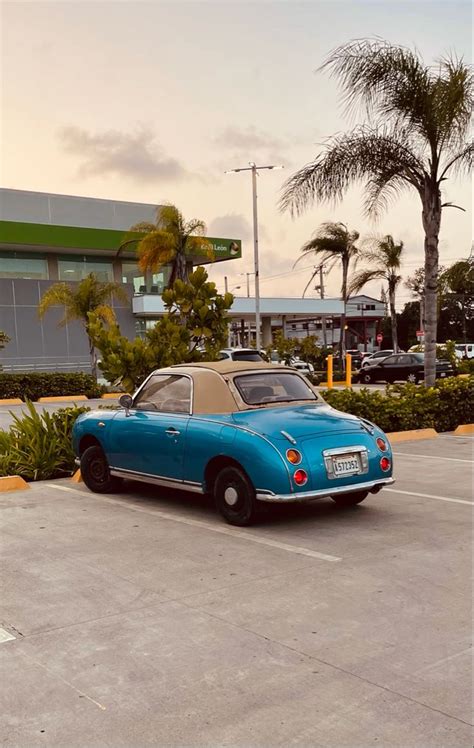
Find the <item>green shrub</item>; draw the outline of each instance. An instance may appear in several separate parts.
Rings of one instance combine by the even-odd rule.
[[[441,432],[454,430],[460,423],[474,423],[474,377],[464,378],[449,377],[428,388],[412,384],[388,385],[385,393],[366,389],[358,390],[325,390],[321,394],[329,404],[340,411],[347,412],[374,422],[384,431],[389,432],[432,427]]]
[[[0,372],[0,398],[19,398],[26,400],[37,401],[40,397],[83,394],[89,397],[99,397],[106,389],[102,386],[98,385],[93,376],[84,372],[61,373],[44,373],[38,372],[13,374]]]
[[[474,358],[470,359],[457,360],[457,370],[459,374],[474,374]]]
[[[86,407],[70,407],[61,409],[51,414],[45,411],[38,413],[31,402],[26,402],[27,411],[19,416],[13,415],[14,421],[8,432],[0,431],[0,477],[11,475],[19,475],[26,480],[43,480],[64,477],[72,473],[75,466],[71,440],[72,428],[76,419],[80,414],[90,409]]]

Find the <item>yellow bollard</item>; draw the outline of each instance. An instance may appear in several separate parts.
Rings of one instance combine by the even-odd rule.
[[[345,381],[346,387],[347,387],[351,388],[352,384],[351,379],[351,362],[352,358],[351,354],[346,353],[346,383]]]
[[[333,385],[333,356],[334,355],[330,354],[327,357],[327,387],[332,389]]]

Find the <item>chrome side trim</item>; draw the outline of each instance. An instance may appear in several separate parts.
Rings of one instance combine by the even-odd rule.
[[[393,478],[384,478],[351,485],[324,489],[293,494],[274,494],[265,490],[257,489],[256,494],[257,499],[265,502],[280,503],[302,502],[325,498],[340,494],[344,494],[362,491],[370,491],[376,488],[381,488],[385,486],[393,484],[395,482]]]
[[[139,472],[121,468],[116,468],[111,466],[110,471],[111,475],[127,479],[144,482],[160,486],[193,492],[204,493],[203,488],[201,483],[169,478],[146,473]]]

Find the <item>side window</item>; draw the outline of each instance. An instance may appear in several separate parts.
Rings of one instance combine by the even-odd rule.
[[[393,365],[397,363],[398,363],[399,356],[390,356],[381,362],[385,365]]]
[[[138,395],[134,401],[134,409],[157,412],[178,413],[190,413],[191,403],[191,380],[187,377],[176,375],[153,375]]]
[[[218,360],[227,360],[231,357],[230,356],[228,353],[220,351],[222,352],[219,353]]]
[[[413,363],[412,357],[410,356],[405,355],[401,355],[396,358],[398,359],[397,363],[403,365],[409,365]]]

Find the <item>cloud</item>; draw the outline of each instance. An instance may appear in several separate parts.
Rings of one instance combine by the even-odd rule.
[[[153,181],[157,180],[170,181],[177,181],[189,175],[178,160],[166,156],[156,141],[154,135],[149,129],[141,127],[135,132],[129,133],[116,130],[107,130],[94,133],[75,126],[66,126],[59,130],[58,136],[65,152],[79,157],[80,163],[78,175],[85,178],[97,175],[108,175],[126,177],[137,180]]]
[[[268,133],[258,130],[254,126],[250,126],[243,128],[229,126],[223,130],[215,137],[214,141],[216,145],[226,148],[233,148],[242,151],[249,151],[253,150],[262,151],[277,151],[286,148],[286,142]]]
[[[213,219],[208,226],[208,234],[211,236],[240,239],[245,242],[251,239],[253,235],[252,228],[249,221],[241,214],[230,213],[225,215],[219,216]]]

